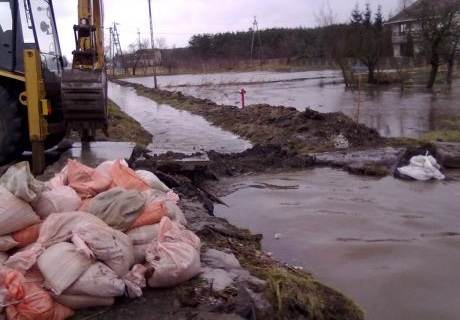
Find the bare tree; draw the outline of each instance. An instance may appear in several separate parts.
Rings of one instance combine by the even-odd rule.
[[[337,14],[334,12],[329,1],[330,0],[325,0],[317,13],[314,14],[316,22],[319,27],[325,27],[337,24],[338,18]]]
[[[435,84],[439,69],[443,62],[446,61],[450,70],[448,72],[448,81],[451,81],[453,65],[459,41],[460,33],[460,21],[459,17],[460,5],[460,1],[456,0],[445,0],[441,3],[429,1],[423,1],[418,19],[421,25],[419,36],[426,54],[431,65],[431,70],[427,86],[430,90]]]
[[[399,0],[399,9],[400,11],[405,9],[407,8],[415,2],[415,0]]]
[[[339,25],[337,15],[333,10],[330,4],[329,0],[323,2],[322,6],[316,14],[315,12],[315,17],[318,27],[322,28],[321,36],[323,45],[329,49],[324,51],[331,55],[326,57],[331,59],[340,67],[345,84],[347,88],[351,87],[353,82],[353,76],[348,59],[351,53],[350,49],[349,40],[350,31],[348,27],[344,25]]]

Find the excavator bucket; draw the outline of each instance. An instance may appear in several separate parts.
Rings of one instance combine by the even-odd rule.
[[[61,95],[64,119],[68,130],[75,130],[79,132],[84,139],[94,137],[96,130],[101,129],[106,131],[108,123],[107,100],[107,84],[106,73],[103,71],[73,69],[63,71],[61,87]]]

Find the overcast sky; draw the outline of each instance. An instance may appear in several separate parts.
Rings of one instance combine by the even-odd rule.
[[[258,16],[259,28],[312,26],[316,24],[315,14],[317,15],[326,0],[152,0],[155,31],[155,38],[164,38],[168,47],[176,46],[177,47],[186,46],[191,36],[198,33],[214,33],[218,32],[247,30],[251,27],[254,15]],[[115,21],[119,23],[120,39],[123,49],[127,48],[129,44],[137,42],[137,31],[141,31],[141,39],[149,39],[148,8],[148,0],[104,0],[105,10],[105,27],[107,28]],[[72,26],[76,22],[77,0],[61,0],[54,2],[61,45],[64,54],[69,55],[73,47],[73,35]],[[358,2],[364,8],[364,3],[369,2],[375,10],[380,3],[383,8],[386,17],[397,8],[399,0],[328,0],[339,21],[348,21],[351,11]]]

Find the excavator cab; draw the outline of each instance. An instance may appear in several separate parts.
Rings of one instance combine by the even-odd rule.
[[[55,145],[72,129],[80,132],[82,138],[89,140],[95,133],[95,129],[107,129],[107,83],[103,48],[102,7],[101,0],[78,0],[79,24],[74,26],[76,47],[71,68],[65,70],[61,51],[52,0],[0,0],[0,165],[17,157],[25,150],[31,150],[33,155],[33,169],[37,173],[44,169],[44,150]]]

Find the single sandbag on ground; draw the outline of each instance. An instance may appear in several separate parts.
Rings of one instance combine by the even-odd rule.
[[[26,228],[32,225],[40,222],[40,218],[35,214],[32,208],[29,204],[18,198],[5,188],[0,185],[0,236],[7,235],[22,229]]]
[[[43,219],[46,219],[49,215],[54,213],[71,212],[78,210],[82,204],[82,200],[75,190],[70,187],[66,186],[60,186],[60,187],[44,192],[31,204],[37,214]]]
[[[112,181],[94,169],[86,166],[82,164],[75,160],[69,160],[68,165],[68,180],[69,186],[73,188],[79,195],[83,199],[91,198],[102,192],[103,192],[109,189]]]
[[[18,242],[14,240],[14,239],[11,235],[7,235],[5,236],[1,236],[0,239],[0,252],[6,252],[18,246],[19,244]]]
[[[181,224],[173,222],[165,216],[161,221],[160,226],[160,231],[157,240],[152,242],[146,252],[146,261],[155,271],[148,281],[149,286],[154,288],[165,287],[172,287],[189,280],[199,274],[201,266],[200,259],[200,239],[192,232],[184,228]]]
[[[135,171],[136,175],[140,178],[150,186],[150,188],[161,191],[166,193],[170,191],[170,188],[165,185],[155,174],[149,171],[143,170],[139,170]]]
[[[113,270],[118,276],[122,277],[127,274],[134,263],[134,255],[132,241],[126,234],[107,226],[89,223],[85,223],[77,226],[73,231],[72,240],[80,252],[91,255],[92,254],[99,260],[103,262]]]
[[[86,295],[100,297],[114,297],[123,296],[125,292],[125,284],[123,280],[117,276],[117,274],[107,266],[101,262],[97,262],[90,267],[77,281],[64,292],[65,295]]]
[[[24,250],[15,254],[9,258],[6,264],[9,267],[24,272],[30,269],[35,264],[38,257],[43,253],[45,249],[57,243],[64,242],[71,239],[73,230],[76,229],[79,224],[95,224],[108,227],[103,221],[90,214],[79,212],[68,212],[70,213],[52,214],[46,219],[41,226],[40,230],[40,234],[37,242],[29,246]]]
[[[139,191],[133,190],[128,190],[118,187],[100,194],[90,201],[87,211],[96,216],[112,227],[118,230],[125,231],[131,226],[144,208],[145,200],[144,196]]]
[[[58,295],[73,284],[93,263],[93,261],[84,255],[78,252],[73,244],[65,242],[61,242],[50,247],[38,258],[38,266],[45,279],[45,286],[51,290],[54,294]]]
[[[30,168],[28,162],[22,162],[10,167],[6,173],[0,178],[0,184],[10,191],[14,195],[22,200],[30,203],[36,199],[40,193],[44,191],[46,187],[44,183],[35,179],[31,173]]]
[[[100,307],[111,306],[115,303],[115,299],[110,297],[96,297],[90,296],[68,295],[60,295],[58,296],[54,296],[55,301],[65,306],[74,310],[87,309],[87,308]]]

